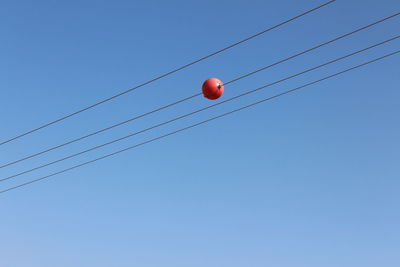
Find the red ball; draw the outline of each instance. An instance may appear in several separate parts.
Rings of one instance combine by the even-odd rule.
[[[210,78],[205,81],[202,86],[202,91],[205,98],[212,100],[218,99],[224,92],[224,87],[222,81],[216,78]]]

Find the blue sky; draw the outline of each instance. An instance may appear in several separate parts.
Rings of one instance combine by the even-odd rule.
[[[400,234],[400,182],[399,69],[399,55],[228,117],[105,160],[5,194],[0,195],[0,265],[5,267],[84,266],[196,267],[335,266],[348,267],[399,266]],[[0,81],[1,141],[112,95],[207,54],[323,3],[323,1],[148,1],[4,1],[0,10]],[[76,117],[0,147],[0,163],[5,163],[142,113],[181,98],[200,92],[202,82],[211,76],[227,81],[399,11],[400,1],[339,0],[327,7],[203,62]],[[400,44],[398,40],[233,102],[122,142],[0,184],[3,189],[79,163],[194,123],[396,50]],[[226,86],[223,100],[399,34],[399,17],[261,73]],[[37,158],[0,170],[1,178],[133,132],[209,104],[203,97],[180,105]]]

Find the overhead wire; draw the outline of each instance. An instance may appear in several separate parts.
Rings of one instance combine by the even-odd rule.
[[[29,173],[34,171],[66,160],[101,148],[137,135],[162,126],[176,121],[193,115],[239,98],[256,92],[258,91],[299,76],[304,74],[334,63],[350,57],[368,50],[382,45],[400,38],[400,34],[391,38],[356,51],[334,59],[313,67],[297,73],[276,81],[272,82],[268,84],[232,97],[220,102],[213,104],[207,106],[199,109],[174,118],[152,126],[147,128],[110,141],[90,148],[70,155],[50,162],[18,173],[4,178],[0,179],[0,183],[1,182]]]
[[[85,139],[103,132],[110,130],[114,128],[131,122],[176,105],[182,103],[199,96],[203,93],[198,93],[193,95],[189,96],[147,112],[133,117],[126,120],[85,135],[68,141],[63,143],[46,149],[13,161],[0,165],[0,169],[1,168],[7,167],[15,164],[35,157],[71,144]],[[339,36],[335,38],[312,47],[295,54],[271,64],[258,69],[254,71],[238,77],[229,81],[224,83],[224,85],[227,85],[248,77],[257,73],[278,65],[300,56],[349,36],[371,27],[400,15],[400,12],[389,16],[385,17],[367,25],[354,30]]]
[[[332,3],[337,0],[330,0],[330,1],[309,10],[275,25],[234,43],[212,53],[202,57],[183,66],[179,67],[159,76],[128,89],[112,96],[85,107],[77,111],[68,114],[57,119],[35,128],[13,137],[4,141],[0,142],[0,146],[8,143],[35,132],[57,123],[66,119],[74,116],[119,97],[151,83],[166,77],[170,75],[202,61],[232,48],[266,33],[313,12]]]
[[[344,70],[300,86],[266,98],[230,111],[222,114],[202,121],[191,125],[171,132],[160,136],[126,148],[105,155],[73,166],[51,174],[14,186],[8,188],[0,191],[0,194],[26,186],[30,184],[35,183],[66,172],[95,162],[104,159],[133,149],[144,145],[167,137],[190,129],[209,122],[243,110],[273,99],[293,92],[320,82],[337,76],[383,59],[400,53],[400,50],[398,50],[393,52]]]

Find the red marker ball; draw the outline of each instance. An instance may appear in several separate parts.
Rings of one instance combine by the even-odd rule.
[[[222,81],[221,81],[218,79],[214,78],[210,78],[205,81],[202,86],[202,90],[204,97],[206,97],[208,99],[213,100],[217,99],[222,95],[224,91],[224,87]]]

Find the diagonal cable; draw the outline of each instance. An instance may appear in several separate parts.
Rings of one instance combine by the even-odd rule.
[[[130,134],[113,140],[90,148],[70,155],[50,162],[27,170],[4,178],[0,179],[0,182],[2,182],[37,170],[66,160],[98,149],[121,141],[134,136],[162,126],[187,117],[191,116],[195,114],[209,109],[214,107],[234,100],[247,95],[254,93],[258,91],[299,76],[312,71],[334,63],[339,61],[350,57],[365,51],[379,46],[394,40],[400,38],[400,35],[399,35],[362,49],[345,55],[316,66],[305,70],[301,72],[297,73],[276,81],[238,95],[225,100],[185,114],[163,122],[139,131]]]
[[[7,167],[26,160],[43,154],[65,146],[79,141],[90,137],[114,128],[131,122],[144,117],[155,113],[168,108],[202,95],[200,92],[196,94],[192,95],[150,111],[136,116],[121,122],[112,125],[88,134],[55,146],[49,148],[36,153],[32,154],[11,162],[1,165],[0,164],[0,168]],[[263,71],[280,64],[317,49],[332,43],[356,33],[376,25],[390,19],[400,15],[400,13],[397,13],[379,20],[342,35],[335,38],[303,51],[256,70],[254,71],[236,78],[223,84],[225,85],[229,84]]]
[[[139,88],[154,82],[170,75],[207,59],[250,40],[268,32],[286,24],[315,11],[332,3],[337,0],[332,0],[307,11],[289,19],[266,29],[248,37],[230,45],[187,64],[168,72],[157,77],[142,83],[119,93],[107,98],[74,112],[64,116],[38,127],[23,133],[4,141],[0,142],[0,146],[35,132],[52,125],[74,116],[91,109],[99,105],[103,104],[133,91]]]
[[[320,82],[337,76],[375,62],[394,55],[400,53],[400,49],[396,51],[363,63],[328,76],[322,78],[298,87],[294,88],[264,99],[228,112],[222,114],[200,122],[177,130],[169,133],[146,141],[106,155],[82,163],[62,170],[27,182],[8,188],[4,190],[0,191],[0,194],[22,187],[26,186],[57,175],[63,173],[67,172],[72,170],[95,162],[104,159],[133,149],[144,145],[167,137],[176,134],[212,121],[226,116],[243,110],[273,99],[293,92]]]

